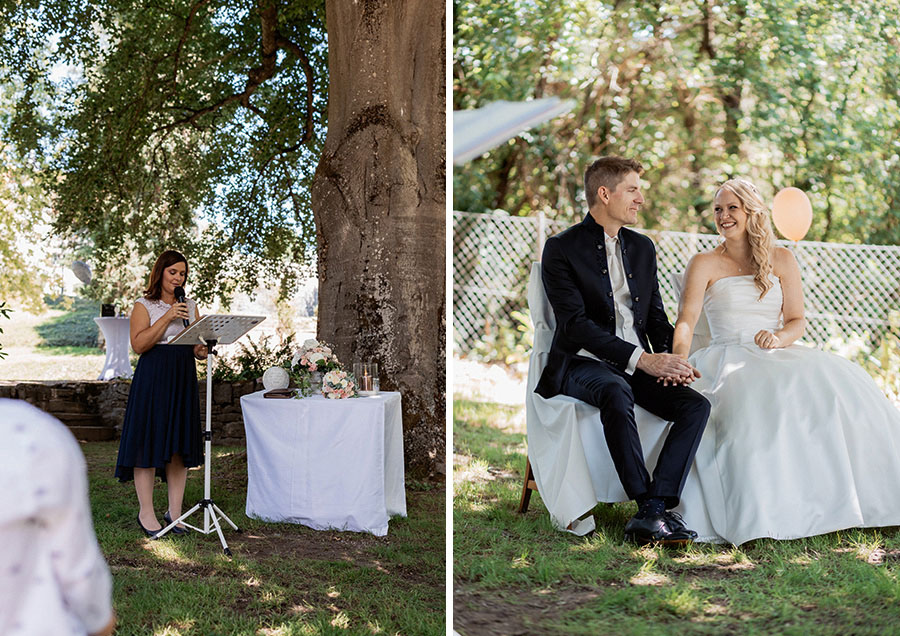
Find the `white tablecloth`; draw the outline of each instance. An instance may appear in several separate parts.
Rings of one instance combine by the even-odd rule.
[[[298,523],[317,529],[364,531],[380,536],[386,535],[390,515],[406,516],[401,405],[400,392],[383,392],[376,396],[334,400],[319,395],[303,399],[265,399],[261,391],[241,397],[247,443],[248,469],[247,516],[264,520]]]
[[[106,356],[104,366],[98,380],[108,380],[118,377],[130,378],[134,375],[129,358],[130,334],[130,319],[126,317],[95,317],[94,320],[102,331],[106,344]]]

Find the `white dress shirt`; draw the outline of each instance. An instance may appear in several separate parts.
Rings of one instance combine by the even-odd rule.
[[[634,327],[634,317],[632,309],[632,300],[626,280],[618,236],[610,237],[604,233],[609,276],[613,294],[616,323],[616,336],[636,346],[625,369],[626,373],[633,374],[643,349]],[[594,359],[599,359],[585,349],[582,349],[576,354]]]
[[[86,464],[80,447],[70,432],[56,419],[24,401],[0,399],[0,501],[0,633],[4,636],[80,636],[103,629],[112,618],[111,577],[94,535],[88,498]]]

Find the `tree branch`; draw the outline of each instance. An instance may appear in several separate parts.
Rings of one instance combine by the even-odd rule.
[[[313,132],[313,110],[314,88],[314,75],[312,66],[306,53],[302,48],[279,33],[276,33],[276,42],[278,46],[293,53],[298,59],[305,74],[307,87],[306,96],[306,110],[307,114],[303,138],[296,144],[295,149],[312,138]]]
[[[182,51],[191,30],[192,23],[196,14],[203,5],[208,4],[209,0],[198,0],[191,8],[185,22],[184,29],[177,45],[174,57],[171,84],[177,86],[177,74],[180,62]]]
[[[712,44],[713,21],[711,13],[710,0],[705,0],[702,9],[703,17],[701,22],[702,26],[702,37],[700,47],[700,51],[706,54],[710,60],[715,60],[718,55]]]
[[[215,103],[199,109],[178,108],[181,110],[185,110],[191,113],[190,115],[156,128],[152,132],[161,132],[168,133],[177,128],[183,125],[191,125],[200,128],[196,123],[198,119],[207,114],[216,111],[233,102],[241,100],[244,96],[244,93],[237,93],[224,98]]]
[[[279,71],[277,64],[277,53],[280,48],[291,52],[298,59],[306,78],[306,117],[303,135],[296,144],[278,149],[274,156],[296,151],[313,137],[313,128],[314,73],[306,51],[277,31],[278,13],[274,0],[260,0],[260,14],[261,32],[260,51],[261,63],[247,71],[247,80],[242,91],[222,98],[216,102],[198,109],[180,108],[189,114],[157,128],[153,131],[167,133],[181,126],[188,125],[199,128],[198,121],[203,116],[221,109],[232,103],[236,102],[265,120],[265,112],[251,103],[250,98],[257,88]],[[208,0],[196,0],[186,21],[184,32],[176,50],[172,82],[175,83],[179,57],[190,28],[190,24],[197,12]]]

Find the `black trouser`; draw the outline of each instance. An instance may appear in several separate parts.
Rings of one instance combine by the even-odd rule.
[[[677,505],[710,412],[710,404],[706,398],[687,386],[665,386],[654,377],[639,370],[629,375],[602,361],[574,360],[568,368],[561,392],[597,407],[600,411],[606,442],[623,487],[630,498],[638,500],[648,497],[660,497],[665,499],[667,509]],[[645,465],[641,444],[634,416],[635,404],[663,419],[673,423],[662,448],[651,480]]]

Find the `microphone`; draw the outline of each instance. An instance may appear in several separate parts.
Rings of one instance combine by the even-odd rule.
[[[174,295],[176,302],[181,303],[185,303],[186,301],[185,292],[183,286],[177,286],[174,290]],[[189,320],[185,318],[182,318],[184,327],[189,327]]]

